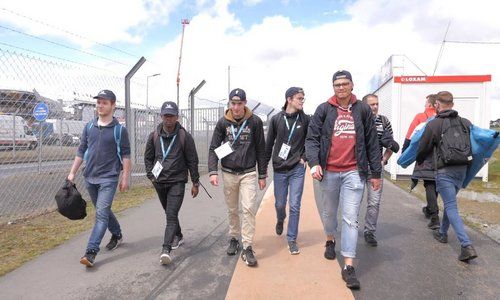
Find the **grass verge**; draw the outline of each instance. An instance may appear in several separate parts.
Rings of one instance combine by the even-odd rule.
[[[51,249],[63,243],[79,233],[92,228],[94,222],[95,210],[91,203],[87,208],[87,216],[84,220],[72,221],[62,216],[56,211],[28,219],[18,221],[12,225],[5,224],[0,226],[0,245],[2,245],[2,250],[0,253],[0,277]],[[126,209],[140,205],[146,200],[154,198],[156,194],[153,188],[149,187],[134,187],[126,192],[117,192],[112,208],[114,212],[120,212]]]

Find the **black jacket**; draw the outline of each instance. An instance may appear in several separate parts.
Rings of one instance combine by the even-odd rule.
[[[154,132],[151,132],[148,138],[144,156],[145,168],[149,179],[157,183],[166,183],[187,182],[188,178],[188,171],[189,169],[192,183],[199,183],[198,161],[198,157],[194,141],[191,135],[177,122],[173,133],[169,134],[164,131],[162,123],[160,123]],[[163,155],[161,147],[162,137],[164,144],[164,149],[167,150],[175,134],[177,136],[167,157],[162,164],[163,168],[157,180],[151,172],[157,161],[161,162]],[[155,142],[155,131],[157,133],[157,141]],[[178,133],[182,130],[185,133]]]
[[[309,123],[309,117],[302,111],[297,112],[294,114],[287,114],[283,109],[281,112],[273,116],[269,122],[268,131],[266,142],[266,166],[272,158],[273,166],[274,171],[280,172],[285,172],[294,168],[299,163],[301,158],[306,162],[305,149],[305,140]],[[278,156],[283,143],[287,143],[289,134],[296,119],[297,121],[295,129],[290,141],[291,148],[287,159],[284,160]],[[285,123],[284,117],[286,117],[290,130],[287,127]]]
[[[372,112],[368,105],[356,100],[352,105],[351,109],[355,127],[356,137],[356,144],[355,148],[357,165],[357,169],[361,177],[365,179],[368,178],[369,170],[372,178],[380,178],[382,170],[380,149]],[[338,115],[337,111],[337,107],[327,101],[319,105],[310,121],[305,144],[307,160],[310,168],[319,164],[325,171],[332,140],[333,128]]]
[[[211,143],[209,150],[208,169],[210,175],[217,174],[218,166],[218,158],[214,150],[222,144],[228,141],[233,141],[233,137],[231,127],[232,124],[237,133],[243,124],[247,120],[245,127],[237,140],[232,147],[234,152],[228,155],[221,160],[222,169],[229,172],[240,173],[250,172],[254,170],[257,162],[258,168],[259,179],[265,178],[267,173],[267,167],[265,157],[265,141],[264,137],[263,124],[260,118],[253,114],[251,110],[245,107],[245,115],[243,119],[238,122],[232,116],[231,110],[227,110],[224,117],[219,120],[214,130]]]
[[[441,140],[442,128],[443,123],[445,118],[454,118],[458,117],[458,112],[454,110],[446,110],[438,113],[435,119],[431,120],[426,126],[423,134],[419,142],[416,160],[417,164],[423,163],[425,159],[429,153],[433,152],[437,152],[436,149],[439,145]],[[440,155],[435,155],[436,165],[436,169],[440,169],[446,166],[443,161],[439,156]],[[472,125],[470,121],[462,117],[463,124],[468,128]]]

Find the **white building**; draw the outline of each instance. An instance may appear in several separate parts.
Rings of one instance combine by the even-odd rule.
[[[490,113],[491,107],[489,92],[489,85],[491,81],[491,75],[462,75],[428,76],[424,74],[404,56],[394,55],[387,60],[380,72],[372,81],[372,88],[379,97],[380,106],[379,113],[388,117],[392,125],[395,140],[402,146],[409,126],[416,114],[424,111],[424,107],[427,95],[437,93],[441,91],[450,91],[454,97],[454,109],[458,111],[459,115],[468,119],[474,124],[483,128],[489,128]],[[384,169],[390,173],[392,179],[396,180],[398,175],[412,175],[413,165],[405,169],[397,165],[397,160],[401,153],[393,154],[389,163]],[[485,182],[488,178],[487,163],[478,174]]]

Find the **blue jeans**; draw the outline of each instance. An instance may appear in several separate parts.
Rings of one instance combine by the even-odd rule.
[[[441,234],[447,234],[450,224],[451,224],[462,247],[465,247],[472,244],[466,232],[462,221],[458,211],[456,196],[461,187],[466,175],[466,166],[460,166],[458,167],[447,167],[444,171],[443,169],[439,170],[436,179],[436,187],[437,191],[441,196],[444,206],[444,211],[440,229],[439,230]]]
[[[361,179],[357,170],[345,172],[335,172],[325,171],[323,179],[320,183],[321,192],[321,218],[324,227],[324,231],[327,236],[334,236],[338,223],[337,216],[339,204],[342,204],[342,220],[343,220],[341,232],[341,253],[344,257],[355,258],[358,234],[358,230],[359,224],[358,219],[360,206],[363,197],[365,182]]]
[[[99,250],[99,246],[107,228],[114,235],[121,236],[121,229],[117,219],[111,210],[112,202],[117,188],[118,182],[108,182],[100,184],[93,184],[86,181],[86,187],[89,193],[92,202],[96,210],[96,216],[95,223],[88,242],[87,251],[92,250],[98,252]]]
[[[286,217],[286,205],[288,193],[290,190],[289,203],[289,218],[287,230],[287,241],[296,241],[298,233],[298,229],[300,213],[301,201],[303,192],[305,168],[304,164],[298,163],[294,168],[286,172],[274,172],[274,185],[275,205],[278,221],[284,221]]]

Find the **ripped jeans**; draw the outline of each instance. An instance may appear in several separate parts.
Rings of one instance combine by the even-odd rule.
[[[321,192],[321,199],[320,203],[321,219],[324,227],[324,231],[327,236],[334,236],[337,229],[338,222],[337,217],[339,204],[341,204],[342,225],[341,238],[341,255],[345,257],[355,258],[359,224],[358,219],[360,207],[363,196],[365,184],[361,179],[357,170],[345,172],[335,172],[325,171],[324,177],[320,184]]]

